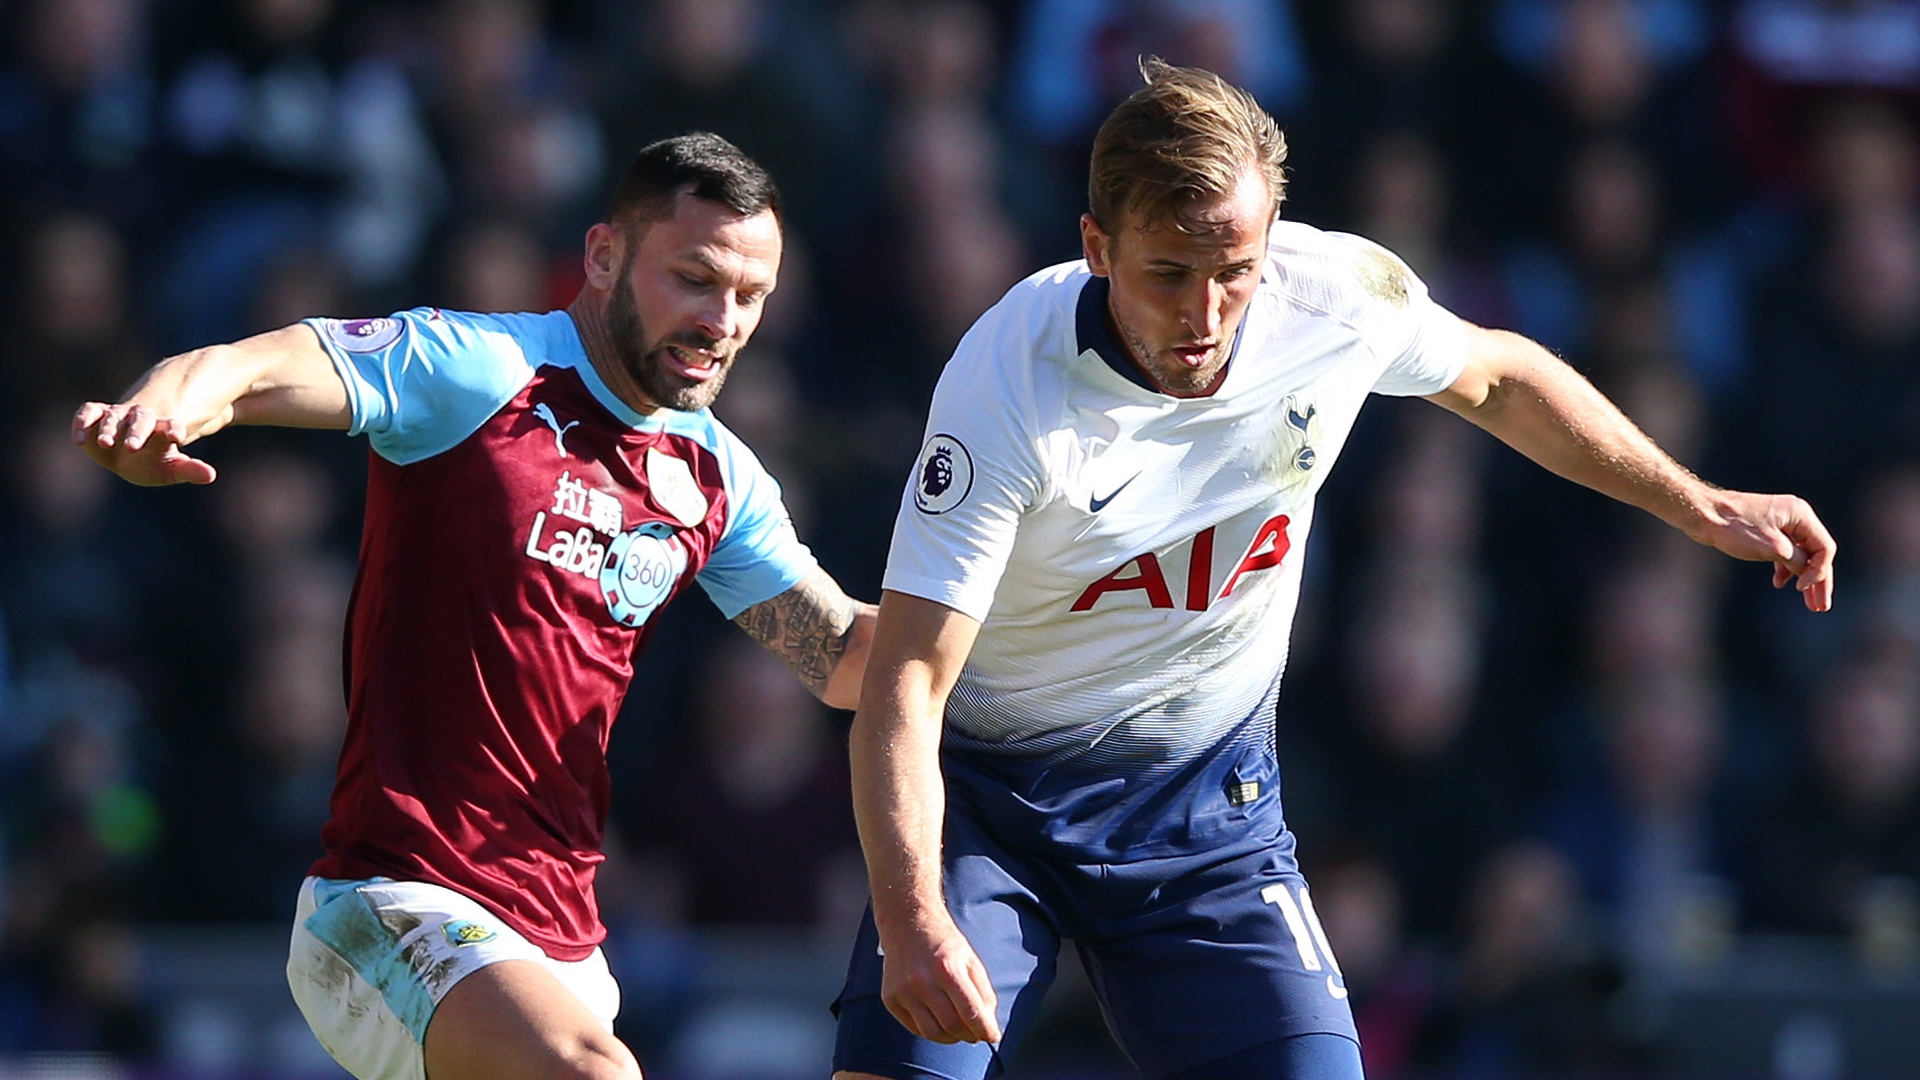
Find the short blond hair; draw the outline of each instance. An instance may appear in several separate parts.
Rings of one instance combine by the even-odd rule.
[[[1135,211],[1148,223],[1167,222],[1186,231],[1182,213],[1193,203],[1229,194],[1247,168],[1257,169],[1267,181],[1276,213],[1284,197],[1286,142],[1276,122],[1249,93],[1205,69],[1176,66],[1154,57],[1142,59],[1139,69],[1146,84],[1111,111],[1096,134],[1090,167],[1089,207],[1094,220],[1110,235]]]

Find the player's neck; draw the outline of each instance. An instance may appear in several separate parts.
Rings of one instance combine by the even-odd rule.
[[[622,362],[607,324],[604,298],[591,296],[589,289],[583,288],[566,309],[576,328],[589,362],[604,385],[624,403],[642,415],[649,415],[662,408],[645,394],[632,374]]]

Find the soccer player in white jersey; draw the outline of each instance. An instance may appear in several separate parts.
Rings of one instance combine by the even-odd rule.
[[[1468,324],[1438,306],[1398,258],[1366,240],[1278,221],[1285,143],[1276,125],[1247,94],[1209,73],[1147,62],[1143,87],[1105,120],[1094,145],[1083,260],[1047,269],[1017,285],[963,338],[933,397],[925,444],[900,510],[852,746],[855,801],[873,896],[840,1000],[836,1077],[969,1080],[998,1073],[1001,1053],[1032,1020],[1064,939],[1074,942],[1120,1045],[1150,1080],[1361,1076],[1347,995],[1281,815],[1272,720],[1316,495],[1367,394],[1421,395],[1483,427],[1552,471],[1633,505],[1736,558],[1773,562],[1776,586],[1795,580],[1811,610],[1830,606],[1834,541],[1802,499],[1718,490],[1674,462],[1574,371],[1525,337]]]

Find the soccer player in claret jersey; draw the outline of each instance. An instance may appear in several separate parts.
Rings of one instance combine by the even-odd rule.
[[[841,1080],[988,1077],[1034,1015],[1064,939],[1074,941],[1120,1046],[1151,1080],[1356,1080],[1362,1069],[1346,992],[1282,818],[1274,739],[1275,708],[1315,496],[1368,394],[1421,395],[1473,421],[1555,472],[1639,507],[1732,556],[1773,562],[1776,586],[1796,579],[1809,609],[1830,606],[1834,542],[1801,499],[1717,490],[1676,465],[1574,371],[1524,337],[1469,325],[1438,306],[1398,258],[1368,241],[1279,220],[1285,148],[1279,129],[1248,95],[1204,71],[1146,63],[1146,86],[1115,109],[1095,137],[1083,260],[1046,269],[1018,284],[965,335],[934,393],[924,446],[899,510],[868,673],[853,731],[853,791],[873,896],[841,997],[835,1067]]]
[[[348,622],[348,728],[321,859],[299,893],[288,973],[294,996],[322,1043],[362,1080],[638,1077],[634,1057],[611,1033],[619,997],[604,960],[593,886],[608,805],[607,736],[657,609],[692,581],[830,704],[851,708],[859,687],[873,610],[848,598],[796,538],[773,479],[707,410],[774,290],[782,247],[778,192],[765,172],[723,138],[695,134],[641,150],[585,246],[586,285],[567,311],[491,316],[422,309],[361,321],[317,320],[162,361],[118,404],[86,403],[74,418],[74,438],[100,462],[135,483],[213,482],[214,470],[182,448],[233,423],[339,428],[368,435],[371,447],[366,523]]]

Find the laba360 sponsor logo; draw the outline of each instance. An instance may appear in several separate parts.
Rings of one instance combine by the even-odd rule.
[[[569,469],[557,479],[552,508],[537,513],[528,533],[525,549],[527,557],[591,578],[599,576],[605,561],[608,546],[599,539],[601,535],[611,538],[620,533],[623,519],[623,506],[615,495],[587,486],[583,481],[572,477]],[[569,527],[568,521],[582,523],[578,528]],[[555,527],[549,531],[549,519],[555,520]]]
[[[668,599],[687,566],[687,551],[670,525],[662,522],[648,522],[624,533],[612,543],[599,577],[600,590],[614,619],[626,627],[639,627]]]
[[[688,565],[688,550],[669,523],[651,521],[623,531],[623,506],[615,495],[587,486],[568,471],[557,480],[552,507],[536,513],[528,533],[523,554],[560,570],[592,579],[615,621],[627,627],[640,627],[669,597]]]

